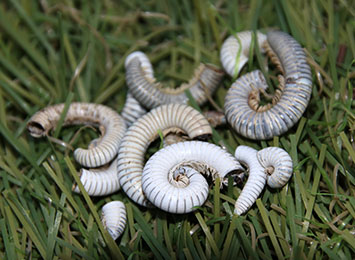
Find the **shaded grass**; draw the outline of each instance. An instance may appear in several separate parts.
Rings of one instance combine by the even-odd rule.
[[[354,9],[348,1],[233,1],[139,1],[81,1],[27,1],[11,0],[0,3],[0,229],[0,259],[43,258],[84,259],[135,258],[209,259],[226,258],[263,258],[320,259],[335,258],[352,259],[355,248],[355,210],[354,133],[355,127],[354,98]],[[182,215],[167,214],[158,210],[138,207],[121,192],[106,197],[90,198],[79,184],[82,194],[72,194],[71,189],[73,181],[78,182],[77,172],[80,167],[68,158],[68,149],[52,142],[50,138],[35,140],[26,133],[26,122],[34,112],[48,104],[64,103],[69,104],[73,101],[99,102],[118,110],[122,109],[127,89],[124,79],[124,58],[134,50],[144,51],[151,58],[158,79],[173,85],[189,79],[194,68],[202,61],[219,65],[219,49],[226,35],[244,30],[278,28],[291,34],[306,48],[312,68],[314,85],[310,104],[300,121],[285,135],[261,142],[243,139],[226,126],[214,129],[212,142],[225,146],[231,152],[242,143],[257,148],[277,145],[289,152],[294,163],[294,176],[284,188],[277,190],[266,188],[250,211],[243,217],[232,216],[234,203],[240,192],[229,180],[229,186],[219,191],[219,179],[212,188],[207,202],[194,213]],[[121,238],[114,242],[103,228],[99,218],[100,209],[105,202],[122,199],[127,209],[127,226]],[[61,123],[52,135],[68,143],[75,137],[74,147],[86,146],[97,134],[84,129],[76,138],[77,127],[62,128]],[[213,97],[218,106],[223,107],[224,96],[232,80],[227,76]],[[263,56],[253,48],[252,59],[242,72],[263,68]],[[213,109],[211,103],[198,108],[191,98],[191,105],[202,111]],[[341,47],[346,46],[345,56],[339,61]]]

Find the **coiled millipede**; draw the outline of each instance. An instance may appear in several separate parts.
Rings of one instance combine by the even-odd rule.
[[[87,124],[95,126],[98,126],[102,136],[98,142],[97,146],[87,149],[77,148],[74,152],[74,157],[78,163],[86,167],[97,167],[106,164],[114,158],[117,154],[120,141],[126,130],[125,122],[121,116],[112,109],[106,106],[98,104],[74,102],[70,104],[68,111],[64,120],[63,125],[82,124]],[[64,108],[64,103],[44,108],[33,115],[27,124],[27,129],[33,137],[41,137],[47,135],[51,129],[55,128],[59,120]]]
[[[215,91],[225,72],[212,65],[202,64],[195,70],[194,77],[186,84],[182,84],[178,89],[163,88],[161,83],[157,82],[154,77],[152,67],[147,57],[141,52],[136,53],[134,52],[127,57],[125,62],[126,70],[126,80],[130,93],[144,106],[149,109],[156,107],[163,104],[178,103],[187,103],[188,99],[184,91],[188,88],[191,92],[191,94],[198,104],[204,103],[207,99],[206,91],[210,95]]]
[[[260,93],[267,95],[265,91],[268,87],[265,79],[263,75],[260,71],[254,71],[244,75],[236,80],[228,91],[225,100],[224,108],[227,120],[236,131],[247,138],[261,140],[268,139],[283,134],[295,124],[300,118],[304,112],[308,104],[311,95],[312,87],[312,80],[310,68],[307,63],[305,54],[298,42],[289,35],[283,32],[277,31],[272,31],[267,33],[267,41],[264,42],[263,47],[276,65],[283,75],[278,75],[279,84],[271,103],[264,105],[260,105]]]
[[[120,189],[119,179],[117,173],[117,160],[113,159],[108,166],[104,166],[99,168],[89,169],[90,170],[85,169],[81,169],[80,174],[80,180],[82,183],[84,188],[90,196],[103,196],[108,195],[114,193]],[[77,193],[80,193],[79,187],[74,184],[72,190]]]
[[[220,55],[220,59],[223,67],[226,72],[232,77],[237,77],[243,66],[247,63],[249,58],[250,48],[252,45],[252,31],[243,31],[230,36],[225,40],[221,48]],[[258,45],[261,47],[266,40],[266,35],[257,31],[257,37]],[[261,48],[261,51],[264,52],[264,49]]]
[[[242,171],[242,167],[236,158],[218,146],[210,143],[198,141],[189,141],[187,142],[181,142],[167,146],[154,154],[148,161],[143,169],[142,178],[142,188],[149,201],[157,207],[165,211],[172,213],[187,213],[193,211],[195,206],[201,206],[207,198],[209,190],[207,182],[201,174],[211,175],[213,180],[217,177],[221,177],[222,183],[228,181],[226,177],[229,174],[236,174]]]
[[[114,201],[107,203],[102,207],[101,220],[105,229],[106,229],[113,239],[116,240],[123,232],[125,228],[126,222],[126,209],[124,204],[120,201]]]
[[[241,145],[236,148],[235,155],[237,160],[247,165],[249,169],[249,177],[242,191],[235,204],[234,214],[240,215],[246,212],[254,203],[262,191],[266,183],[266,181],[271,188],[279,188],[286,184],[291,176],[293,171],[292,164],[292,160],[286,151],[280,148],[276,147],[265,148],[258,152],[258,151],[250,147]]]
[[[288,153],[284,150],[278,147],[269,147],[261,150],[257,152],[257,157],[259,162],[265,170],[267,174],[267,184],[272,188],[280,188],[284,186],[288,182],[291,177],[293,173],[293,164],[292,159]]]
[[[207,120],[196,110],[189,106],[182,104],[169,104],[163,105],[152,110],[136,121],[127,131],[121,142],[118,154],[118,173],[121,187],[130,198],[137,203],[144,206],[148,206],[149,204],[142,190],[141,180],[144,163],[144,154],[150,143],[158,137],[158,132],[160,129],[164,135],[177,128],[182,130],[188,135],[190,139],[205,138],[211,134],[212,130]]]

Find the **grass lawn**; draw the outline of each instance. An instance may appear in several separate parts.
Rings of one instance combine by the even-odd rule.
[[[355,123],[354,106],[355,8],[353,1],[311,0],[227,1],[177,0],[133,0],[53,1],[2,0],[0,4],[0,250],[0,259],[138,259],[142,258],[173,259],[355,259]],[[237,134],[228,126],[217,127],[210,142],[226,145],[232,153],[238,145],[248,145],[258,149],[273,146],[283,147],[291,156],[294,164],[294,173],[289,183],[281,189],[265,188],[260,197],[247,213],[240,217],[233,216],[234,204],[242,189],[230,185],[220,191],[218,182],[211,186],[209,197],[205,204],[192,213],[181,215],[168,214],[157,209],[147,209],[134,203],[121,191],[109,196],[97,197],[73,193],[70,188],[78,178],[79,164],[74,161],[71,147],[85,147],[99,134],[94,129],[80,126],[60,127],[46,138],[34,139],[27,132],[26,123],[35,112],[48,105],[75,101],[101,103],[121,112],[127,93],[124,64],[125,56],[138,49],[148,55],[153,64],[157,79],[169,86],[177,86],[191,77],[193,71],[201,62],[213,64],[220,67],[219,50],[225,38],[233,33],[246,30],[260,30],[264,32],[271,29],[279,29],[292,35],[304,48],[312,70],[313,82],[312,96],[307,109],[298,123],[285,134],[267,141],[251,141]],[[100,222],[101,206],[112,200],[124,201],[127,211],[127,223],[123,235],[114,242]],[[225,94],[234,80],[226,75],[211,102],[200,107],[201,111],[223,108]],[[266,57],[254,54],[242,71],[241,75],[263,66]],[[148,157],[159,148],[159,140],[150,147]],[[275,72],[273,67],[269,66],[269,75]]]

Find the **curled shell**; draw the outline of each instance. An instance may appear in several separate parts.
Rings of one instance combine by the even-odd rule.
[[[218,146],[210,143],[198,141],[189,141],[187,142],[182,142],[170,145],[156,152],[148,161],[143,169],[142,178],[142,186],[144,193],[150,201],[157,207],[165,211],[178,214],[191,212],[195,206],[201,206],[205,201],[208,195],[208,185],[205,179],[201,174],[212,175],[213,179],[220,177],[223,181],[227,174],[243,170],[238,161],[230,154]],[[175,180],[179,178],[183,180],[183,184],[177,184]]]
[[[238,215],[244,214],[254,203],[262,191],[266,183],[267,175],[265,174],[265,170],[259,162],[257,158],[257,150],[250,147],[241,145],[242,146],[238,146],[235,152],[235,156],[237,160],[247,165],[249,169],[249,176],[245,185],[242,190],[242,191],[235,204],[235,208],[234,213]]]
[[[281,148],[275,147],[269,147],[261,150],[257,152],[257,156],[258,160],[263,167],[266,171],[267,175],[267,184],[272,188],[280,188],[284,186],[288,182],[292,175],[293,171],[293,163],[291,158],[287,152]]]
[[[170,104],[168,105],[163,105],[152,110],[139,119],[129,128],[121,142],[118,155],[118,173],[121,187],[128,196],[137,203],[144,206],[149,206],[148,202],[142,190],[141,180],[144,163],[144,155],[150,143],[158,137],[158,131],[161,130],[164,134],[171,128],[180,128],[188,135],[190,139],[199,138],[204,138],[213,132],[207,120],[196,110],[189,106],[181,104]]]
[[[127,58],[125,62],[126,70],[126,80],[130,93],[144,106],[150,109],[163,104],[178,103],[187,103],[188,99],[184,91],[188,88],[198,104],[201,104],[207,100],[206,92],[210,94],[214,92],[221,80],[224,74],[221,70],[212,65],[201,64],[195,71],[194,76],[188,83],[182,85],[176,89],[163,88],[161,84],[157,82],[153,74],[149,60],[143,53],[139,52],[139,54],[132,53]]]
[[[221,48],[220,55],[220,59],[223,67],[226,72],[232,77],[237,77],[239,73],[243,67],[247,62],[249,58],[250,49],[252,41],[252,31],[243,31],[230,36],[225,40]],[[266,40],[266,35],[259,32],[257,32],[257,36],[258,44],[261,47]],[[261,48],[262,52],[264,50]]]
[[[108,195],[114,193],[120,189],[119,179],[117,173],[117,160],[115,159],[107,166],[91,169],[81,169],[80,176],[80,180],[83,184],[84,188],[90,196],[101,196]],[[74,185],[72,190],[77,193],[80,193],[79,187],[76,185]]]
[[[74,102],[70,105],[63,123],[63,125],[82,124],[86,124],[98,126],[101,132],[102,136],[97,146],[87,149],[77,148],[74,152],[74,156],[77,162],[86,167],[97,167],[106,164],[114,158],[117,154],[120,141],[123,136],[126,129],[125,123],[122,117],[112,109],[106,106],[98,104]],[[41,137],[47,135],[51,129],[55,128],[59,120],[64,108],[64,103],[44,108],[33,115],[27,124],[27,129],[33,137]]]
[[[311,71],[307,63],[305,54],[300,45],[291,36],[282,32],[274,31],[267,34],[267,43],[266,50],[272,56],[272,60],[281,60],[277,67],[284,75],[279,75],[279,89],[277,89],[271,103],[261,106],[260,103],[260,93],[264,93],[267,86],[265,78],[260,71],[253,71],[237,79],[232,85],[225,98],[225,103],[224,107],[227,120],[238,133],[248,138],[259,140],[269,139],[274,136],[278,136],[284,133],[294,125],[300,118],[304,112],[308,104],[311,95],[312,85]]]
[[[102,207],[102,211],[101,220],[105,228],[114,240],[116,240],[123,232],[125,228],[126,222],[126,209],[124,204],[120,201],[114,201],[107,203]]]

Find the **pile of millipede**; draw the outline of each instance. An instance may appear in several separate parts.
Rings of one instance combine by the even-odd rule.
[[[64,119],[64,125],[79,124],[88,124],[98,127],[101,133],[101,137],[92,141],[87,149],[78,148],[74,152],[74,159],[86,168],[80,171],[80,180],[89,196],[102,196],[114,193],[121,188],[129,198],[139,205],[147,207],[156,207],[168,212],[179,214],[187,213],[204,204],[208,196],[209,186],[203,175],[209,176],[214,180],[220,177],[222,185],[228,184],[228,176],[233,177],[234,183],[242,182],[244,176],[248,172],[248,178],[235,204],[234,214],[241,215],[248,211],[262,191],[266,183],[273,188],[280,188],[288,182],[293,172],[293,165],[289,154],[281,148],[269,147],[259,151],[247,146],[238,146],[233,155],[217,145],[207,142],[212,133],[212,129],[207,118],[189,105],[185,90],[189,89],[192,96],[199,105],[203,104],[216,89],[224,76],[224,71],[210,64],[201,64],[195,71],[192,79],[178,88],[163,88],[161,83],[155,79],[153,68],[147,56],[142,52],[137,51],[130,54],[125,60],[126,80],[128,91],[126,102],[120,115],[112,109],[104,105],[78,102],[70,104]],[[265,140],[281,135],[297,123],[308,105],[312,88],[311,72],[304,53],[299,43],[286,33],[278,31],[270,31],[266,35],[258,31],[254,36],[250,30],[232,35],[224,41],[220,54],[221,62],[226,73],[236,79],[230,88],[225,98],[223,118],[218,123],[229,123],[237,133],[247,138],[257,140]],[[255,38],[261,53],[266,53],[279,72],[278,78],[279,84],[269,104],[261,105],[260,95],[268,95],[265,91],[268,86],[261,70],[253,71],[237,78],[240,71],[248,61],[250,45]],[[49,135],[50,130],[55,128],[63,112],[64,104],[59,104],[42,109],[32,116],[26,127],[34,138]],[[125,227],[126,219],[125,205],[119,201],[112,201],[102,207],[102,223],[114,239],[118,239]],[[145,162],[145,154],[150,144],[160,135],[164,135],[164,147],[155,153]],[[79,193],[78,185],[73,185],[73,191]]]

